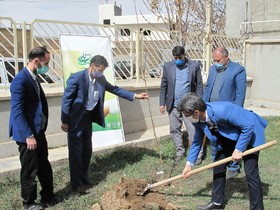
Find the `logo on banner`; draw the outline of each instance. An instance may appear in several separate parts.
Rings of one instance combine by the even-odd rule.
[[[87,65],[89,65],[92,57],[94,57],[90,54],[88,53],[84,53],[84,51],[82,55],[78,57],[78,64],[82,66]]]

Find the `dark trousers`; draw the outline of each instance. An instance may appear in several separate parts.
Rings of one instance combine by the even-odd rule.
[[[88,177],[87,177],[91,156],[92,158],[92,143],[91,139],[92,135],[92,121],[89,113],[84,115],[84,116],[78,126],[73,130],[68,132],[68,142],[69,158],[70,176],[70,180],[72,188],[76,188],[83,185],[83,184]]]
[[[259,157],[259,152],[257,152],[243,157],[244,164],[244,168],[248,185],[249,190],[250,204],[250,210],[264,210],[263,201],[263,196],[262,185],[259,173],[258,161]],[[212,197],[212,202],[220,203],[224,203],[224,193],[226,177],[226,166],[229,164],[224,164],[217,166],[213,169],[213,174]],[[214,161],[218,161],[227,157],[231,156],[235,148],[236,142],[228,139],[218,134],[214,134],[218,137],[218,143],[222,146],[222,150],[217,151]],[[249,146],[247,149],[253,148]]]
[[[41,185],[42,189],[40,192],[41,198],[43,200],[48,200],[52,199],[54,195],[53,192],[53,175],[51,166],[48,160],[48,148],[46,138],[44,132],[40,132],[38,136],[34,136],[37,142],[37,146],[36,150],[27,150],[27,144],[18,142],[19,148],[21,167],[20,177],[21,187],[21,193],[23,200],[23,204],[30,204],[34,203],[37,197],[37,185],[36,176],[38,176],[39,181]]]

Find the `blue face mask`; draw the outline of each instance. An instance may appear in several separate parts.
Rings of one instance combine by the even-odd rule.
[[[177,59],[174,61],[176,65],[180,66],[180,65],[184,64],[185,60]]]
[[[42,68],[37,68],[37,74],[42,74],[46,73],[49,69],[49,67],[45,66],[40,67]]]
[[[220,71],[224,68],[224,65],[219,63],[216,63],[214,64],[217,70]]]
[[[103,72],[101,71],[94,71],[96,72],[92,72],[92,76],[95,78],[99,78],[103,76]]]

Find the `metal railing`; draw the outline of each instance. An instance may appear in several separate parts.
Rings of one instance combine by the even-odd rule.
[[[0,17],[0,57],[12,57],[16,60],[22,57],[26,65],[27,59],[27,52],[35,46],[45,46],[51,53],[50,70],[46,78],[41,78],[44,83],[53,83],[53,85],[63,85],[63,72],[59,39],[59,34],[88,35],[94,35],[109,36],[113,44],[111,44],[113,53],[115,75],[117,80],[125,80],[133,78],[160,78],[163,63],[172,60],[172,55],[171,51],[174,46],[179,44],[175,37],[180,36],[174,31],[165,31],[157,28],[151,29],[140,28],[140,29],[118,26],[94,24],[92,23],[46,20],[36,19],[30,24],[23,23],[19,24],[15,23],[11,18]],[[208,36],[203,33],[190,33],[185,36],[187,54],[189,58],[202,62],[202,72],[206,77],[208,69],[205,68],[206,59],[210,57],[206,53],[206,40]],[[211,35],[210,43],[213,49],[223,44],[229,51],[231,60],[243,63],[243,39],[235,37],[231,37]],[[18,71],[18,62],[15,62],[14,69],[15,75]],[[14,75],[8,72],[12,77]]]
[[[18,59],[18,34],[17,25],[15,21],[12,18],[8,17],[1,17],[0,20],[0,30],[1,28],[0,35],[0,58],[6,57],[13,58],[15,62],[11,62],[11,60],[6,58],[5,63],[2,58],[0,61],[0,67],[2,70],[0,73],[0,84],[8,85],[6,84],[9,83],[9,77],[13,78],[13,74],[9,71],[3,71],[4,68],[12,69],[15,75],[17,73],[19,68]]]

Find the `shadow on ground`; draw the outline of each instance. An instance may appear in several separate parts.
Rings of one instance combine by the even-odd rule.
[[[234,197],[234,193],[239,193],[240,195],[240,199],[249,200],[249,194],[247,182],[245,176],[243,176],[243,177],[231,179],[226,181],[225,192],[225,205]],[[202,196],[202,197],[206,194],[204,193],[212,190],[212,182],[210,182],[203,188],[196,192],[193,196]],[[267,196],[269,192],[269,184],[266,183],[262,183],[263,192],[263,196]],[[211,200],[211,196],[209,199],[209,203]]]
[[[114,172],[123,170],[127,165],[131,165],[138,162],[142,160],[143,156],[148,156],[152,157],[159,158],[159,154],[154,150],[149,149],[141,147],[127,147],[123,148],[119,148],[114,151],[101,155],[99,154],[95,155],[93,154],[91,161],[88,175],[89,180],[91,180],[92,188],[107,178],[108,175]],[[69,179],[64,188],[57,191],[57,195],[64,200],[68,199],[71,194],[73,194],[71,190],[71,186],[69,182],[70,177],[68,173],[68,177],[65,179]],[[63,161],[67,161],[68,165],[68,159]]]

